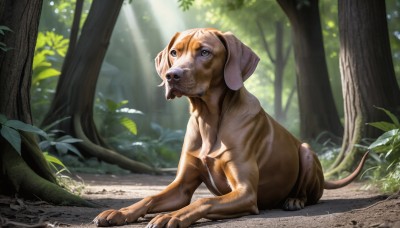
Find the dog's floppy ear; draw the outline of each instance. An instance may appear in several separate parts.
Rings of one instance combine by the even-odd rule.
[[[169,60],[169,53],[170,49],[174,43],[176,39],[179,36],[180,32],[176,33],[169,43],[164,49],[164,50],[159,53],[155,59],[155,67],[158,74],[161,78],[171,66],[171,64]]]
[[[224,72],[224,76],[225,82],[230,89],[234,90],[238,90],[243,86],[243,82],[249,78],[256,68],[259,61],[259,57],[248,47],[244,44],[231,33],[227,32],[225,33],[221,33],[220,38],[224,44],[227,50],[227,57]]]

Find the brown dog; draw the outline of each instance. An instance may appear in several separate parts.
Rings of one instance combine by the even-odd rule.
[[[366,157],[364,156],[359,166],[348,178],[334,182],[324,181],[321,165],[317,157],[307,144],[302,143],[276,122],[262,109],[258,100],[243,87],[243,83],[254,71],[260,58],[230,33],[223,33],[214,29],[193,29],[175,35],[167,47],[156,57],[156,68],[165,85],[167,99],[184,96],[188,96],[191,106],[191,116],[188,124],[177,174],[175,180],[160,193],[146,198],[128,207],[117,210],[107,210],[98,215],[93,221],[99,226],[121,225],[133,222],[147,214],[168,211],[172,212],[159,215],[152,219],[147,227],[186,227],[201,218],[218,219],[229,218],[258,213],[260,209],[282,207],[286,210],[299,210],[306,205],[315,204],[321,197],[324,189],[331,189],[341,187],[351,182],[360,172]],[[215,197],[201,199],[190,203],[194,191],[203,181]]]

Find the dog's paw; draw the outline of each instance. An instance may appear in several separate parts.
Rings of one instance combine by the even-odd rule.
[[[296,198],[288,198],[283,205],[283,209],[289,211],[293,211],[303,209],[305,205],[305,200]]]
[[[139,216],[129,210],[125,208],[118,210],[107,210],[99,214],[93,221],[94,224],[99,227],[116,226],[126,225],[130,223],[135,222],[138,218]]]
[[[181,228],[187,227],[190,225],[188,224],[184,224],[182,220],[177,216],[174,215],[174,213],[170,213],[166,214],[160,214],[153,218],[146,227],[147,228],[156,228],[167,227],[176,228],[180,227]]]

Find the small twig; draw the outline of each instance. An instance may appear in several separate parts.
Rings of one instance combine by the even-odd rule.
[[[10,220],[6,218],[4,218],[0,216],[0,226],[3,227],[12,225],[17,227],[30,228],[42,228],[55,227],[54,225],[47,222],[43,222],[43,218],[40,219],[38,223],[30,225],[29,224],[25,224],[20,222],[15,222]]]

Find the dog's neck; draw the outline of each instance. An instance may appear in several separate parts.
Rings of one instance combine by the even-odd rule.
[[[219,87],[209,91],[200,97],[191,97],[189,98],[190,104],[190,114],[201,118],[215,116],[220,116],[221,112],[222,104],[224,100],[226,94],[228,90],[226,87]]]
[[[229,99],[233,97],[231,93],[239,93],[239,91],[233,91],[229,89],[225,86],[216,88],[209,91],[201,97],[193,97],[189,98],[191,107],[191,115],[195,117],[197,121],[198,126],[201,136],[202,140],[201,157],[205,157],[214,149],[219,146],[218,141],[220,126],[221,122],[224,117],[224,109],[227,105],[225,103],[229,102]]]

